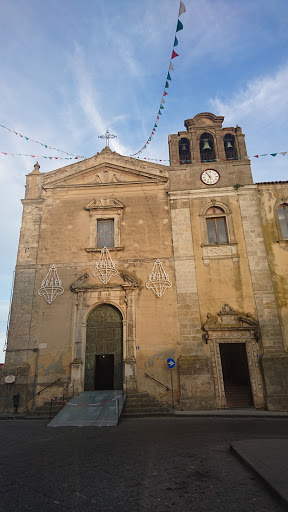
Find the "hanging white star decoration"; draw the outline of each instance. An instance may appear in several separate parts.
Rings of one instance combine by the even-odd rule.
[[[167,288],[171,288],[172,284],[169,280],[169,276],[164,270],[161,260],[157,259],[154,264],[151,272],[149,275],[148,281],[145,288],[150,289],[159,297],[161,297]]]
[[[93,272],[94,276],[99,278],[103,283],[103,284],[107,284],[111,277],[117,275],[118,271],[116,270],[115,265],[106,246],[101,250],[101,253],[98,260],[95,264],[95,268]]]
[[[48,304],[51,304],[55,300],[57,296],[63,294],[64,290],[62,286],[62,282],[59,278],[57,271],[57,269],[54,264],[50,268],[44,280],[42,281],[40,289],[38,291],[38,295],[44,297]]]

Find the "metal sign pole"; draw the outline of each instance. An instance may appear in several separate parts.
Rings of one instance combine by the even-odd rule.
[[[171,378],[171,382],[172,398],[172,407],[174,411],[174,395],[173,384],[172,369],[170,369]]]

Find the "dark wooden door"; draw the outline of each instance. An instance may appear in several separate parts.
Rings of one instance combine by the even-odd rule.
[[[123,389],[123,325],[121,312],[113,306],[108,304],[102,304],[93,310],[90,314],[87,321],[86,349],[85,368],[85,380],[84,387],[85,391],[89,391],[97,389]],[[112,364],[113,366],[113,380],[112,377]],[[105,363],[106,365],[106,377],[105,374]],[[101,358],[96,356],[106,356]],[[106,362],[103,361],[107,357]],[[109,384],[109,388],[105,387]]]

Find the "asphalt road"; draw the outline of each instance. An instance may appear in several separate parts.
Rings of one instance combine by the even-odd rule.
[[[37,511],[46,512],[78,511],[85,512],[168,512],[172,511],[223,512],[279,512],[284,510],[269,493],[263,483],[230,452],[229,443],[236,440],[259,438],[288,438],[288,419],[222,418],[188,418],[123,419],[118,427],[48,428],[43,420],[0,421],[1,476],[0,481],[0,511],[11,512]]]

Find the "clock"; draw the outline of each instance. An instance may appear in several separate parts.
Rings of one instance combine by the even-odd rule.
[[[219,180],[220,179],[220,175],[216,170],[212,169],[206,169],[206,170],[202,172],[200,177],[202,182],[207,185],[212,185],[216,184]]]

